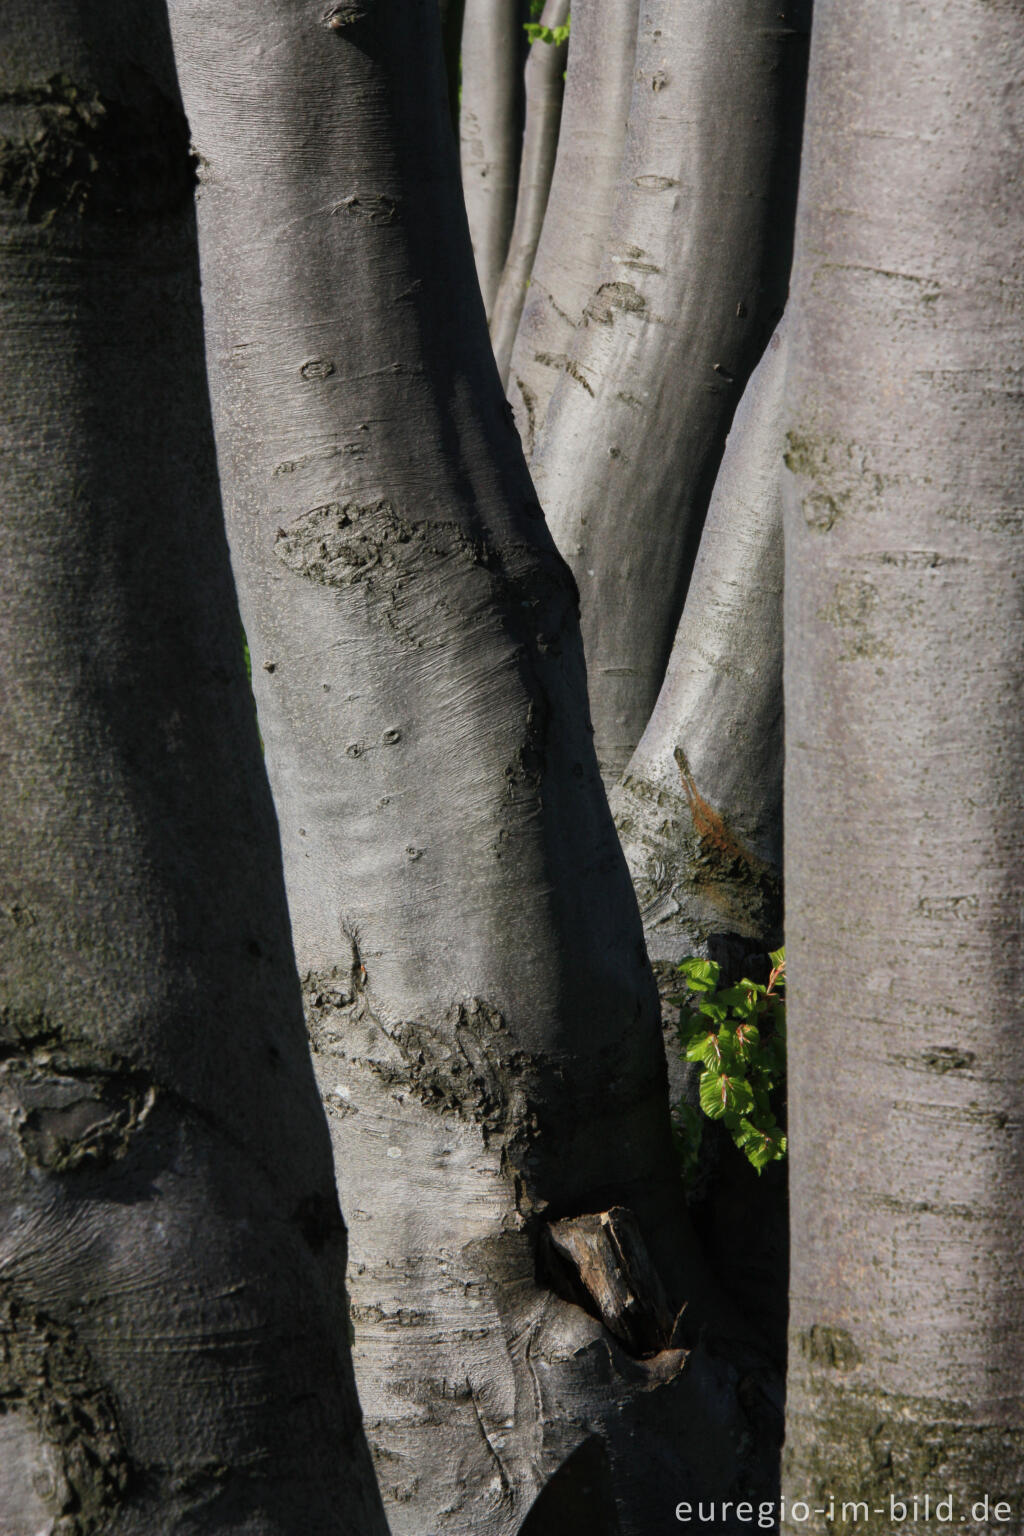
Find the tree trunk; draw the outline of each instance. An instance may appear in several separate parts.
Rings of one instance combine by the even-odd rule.
[[[573,335],[600,268],[609,221],[614,209],[632,87],[638,0],[577,0],[572,16],[567,77],[556,161],[541,236],[509,367],[508,394],[528,459],[542,428],[551,396],[565,363]]]
[[[610,800],[640,903],[649,956],[672,969],[685,956],[706,953],[709,939],[732,938],[736,949],[770,949],[781,941],[782,769],[782,602],[783,580],[781,483],[786,402],[784,326],[780,326],[746,389],[732,425],[664,682],[647,728]]]
[[[394,1532],[551,1533],[565,1529],[564,1504],[576,1501],[598,1532],[648,1532],[686,1488],[731,1486],[753,1446],[738,1402],[736,1365],[699,1347],[686,1357],[675,1330],[649,1358],[635,1356],[579,1276],[538,1273],[545,1224],[624,1209],[612,1229],[637,1231],[674,1315],[689,1296],[690,1336],[711,1310],[688,1237],[670,1140],[657,1002],[629,880],[601,788],[589,735],[574,588],[547,534],[501,394],[472,271],[454,156],[444,127],[436,8],[424,0],[313,26],[299,1],[256,0],[243,34],[205,0],[175,0],[175,29],[187,100],[204,166],[200,204],[208,335],[222,467],[268,763],[278,804],[296,945],[305,972],[309,1022],[353,1225],[351,1282],[360,1391]],[[745,1397],[755,1415],[769,1379],[752,1368]]]
[[[529,15],[524,0],[466,0],[462,40],[462,95],[460,121],[462,183],[478,280],[486,312],[490,316],[506,258],[515,214],[525,112],[524,68],[528,45],[523,24]]]
[[[745,383],[782,311],[790,262],[809,18],[808,0],[722,0],[711,7],[700,0],[651,0],[642,13],[633,101],[619,197],[600,274],[593,285],[533,460],[536,482],[555,540],[578,580],[598,760],[609,785],[624,771],[657,700],[729,423]]]
[[[1024,1440],[1024,1271],[1019,1260],[1024,1198],[1019,1146],[1023,1084],[1021,874],[1024,865],[1024,626],[1021,605],[1021,486],[1024,482],[1021,293],[1024,210],[1020,190],[1024,32],[1020,7],[958,0],[895,9],[879,0],[851,6],[824,0],[816,20],[795,286],[786,574],[787,838],[793,1244],[790,1398],[786,1478],[790,1500],[907,1502],[901,1532],[933,1531],[937,1496],[951,1496],[953,1524],[990,1528],[970,1507],[987,1496],[994,1529],[1017,1529]],[[824,1533],[828,1522],[796,1518],[785,1529]],[[1001,1520],[991,1506],[1008,1497],[1013,1513]]]
[[[0,834],[0,1524],[5,1536],[133,1536],[203,1530],[273,1536],[386,1531],[358,1413],[346,1336],[345,1237],[303,1027],[270,797],[260,761],[218,499],[203,357],[188,128],[178,95],[163,4],[85,8],[66,0],[7,0],[0,53],[0,267],[3,273],[0,618],[4,667],[0,717],[6,788]]]
[[[516,334],[530,281],[551,185],[559,137],[568,44],[536,40],[531,47],[525,70],[526,116],[515,215],[509,246],[491,317],[491,337],[501,380],[505,384]],[[566,25],[569,15],[569,0],[547,0],[539,20],[549,30]]]
[[[782,633],[783,541],[781,491],[788,321],[783,321],[748,384],[732,425],[665,680],[647,729],[610,801],[641,907],[647,945],[661,991],[672,1097],[697,1106],[699,1070],[681,1059],[676,1029],[680,1009],[668,1001],[684,990],[676,966],[688,955],[706,955],[718,961],[733,981],[756,972],[765,952],[781,943],[782,773]],[[759,1319],[766,1345],[783,1361],[786,1347],[788,1242],[785,1168],[775,1163],[758,1176],[721,1125],[706,1121],[689,1203],[709,1260],[737,1306]]]

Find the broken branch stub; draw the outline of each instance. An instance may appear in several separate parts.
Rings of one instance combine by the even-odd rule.
[[[546,1226],[543,1255],[552,1289],[596,1316],[632,1355],[642,1359],[674,1344],[678,1318],[674,1316],[634,1215],[622,1206],[607,1211],[563,1219]]]

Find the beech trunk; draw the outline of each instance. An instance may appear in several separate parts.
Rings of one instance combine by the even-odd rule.
[[[487,314],[491,313],[506,258],[515,215],[525,116],[524,66],[528,52],[523,22],[529,17],[525,0],[465,0],[461,60],[462,91],[460,112],[461,176],[477,275]]]
[[[793,1260],[786,1492],[816,1509],[846,1500],[908,1501],[900,1531],[934,1531],[936,1499],[952,1498],[951,1524],[1015,1531],[1020,1523],[1020,1470],[1024,1453],[1024,1277],[1019,1251],[1024,1217],[1021,875],[1024,868],[1024,627],[1021,588],[1024,462],[1021,145],[1024,129],[1024,19],[1019,6],[952,0],[905,7],[824,0],[816,14],[795,285],[786,567],[786,863],[790,1033]],[[784,1524],[784,1530],[826,1532],[824,1516]],[[987,1496],[989,1526],[972,1508]]]
[[[267,759],[279,811],[295,940],[305,978],[308,1018],[352,1226],[351,1287],[359,1390],[394,1532],[551,1533],[568,1530],[566,1507],[596,1531],[649,1532],[687,1488],[721,1488],[771,1474],[750,1467],[771,1441],[773,1374],[747,1350],[713,1354],[696,1336],[716,1311],[687,1230],[670,1136],[657,1000],[629,879],[604,798],[589,736],[574,586],[547,533],[498,382],[478,294],[443,100],[436,5],[427,0],[321,18],[298,0],[256,0],[243,35],[207,0],[175,0],[175,41],[203,171],[199,212],[218,443]],[[554,1220],[609,1230],[593,1261],[553,1259],[544,1232]],[[626,1253],[644,1320],[624,1324],[599,1265]]]
[[[492,343],[502,382],[506,381],[513,346],[531,278],[549,195],[559,138],[568,42],[556,43],[538,38],[531,46],[525,69],[526,116],[514,223],[490,321]],[[547,0],[539,22],[550,30],[565,25],[569,16],[569,0]]]
[[[304,1036],[275,827],[246,681],[219,500],[204,370],[189,135],[175,80],[165,6],[153,0],[129,8],[83,7],[66,0],[8,0],[0,25],[0,249],[4,313],[0,342],[0,636],[0,740],[5,782],[0,851],[0,1522],[4,1536],[148,1536],[199,1530],[274,1536],[386,1531],[360,1422],[346,1337],[345,1247],[326,1130]]]
[[[588,290],[583,319],[568,352],[531,464],[550,527],[579,584],[591,702],[599,761],[609,786],[620,776],[641,737],[662,683],[726,434],[742,390],[783,310],[791,255],[810,8],[806,0],[717,0],[655,0],[643,6],[627,142],[603,262]]]
[[[632,87],[639,0],[578,0],[572,13],[567,72],[556,161],[540,239],[509,366],[508,394],[527,458],[531,456],[544,423],[549,401],[568,357],[572,337],[599,270],[609,223],[614,209]]]

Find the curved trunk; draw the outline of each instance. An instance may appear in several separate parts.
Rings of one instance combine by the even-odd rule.
[[[526,116],[515,215],[506,259],[491,315],[491,337],[501,380],[506,381],[514,341],[530,281],[548,200],[559,137],[568,44],[547,42],[539,38],[531,47],[525,69]],[[539,20],[549,30],[565,25],[569,16],[569,0],[547,0]]]
[[[608,226],[615,204],[632,87],[639,0],[576,0],[572,15],[567,72],[556,159],[542,231],[508,369],[508,395],[528,459],[542,429],[550,399],[565,363],[573,337],[601,264]]]
[[[644,8],[622,188],[609,233],[606,255],[551,405],[534,461],[536,482],[556,541],[578,580],[598,760],[609,784],[625,769],[658,696],[729,423],[745,383],[783,309],[790,260],[809,14],[808,0],[723,0],[710,7],[701,0],[658,0]]]
[[[732,424],[666,675],[648,726],[610,800],[643,915],[648,952],[653,961],[674,966],[687,955],[706,953],[709,939],[734,938],[738,947],[770,949],[781,941],[782,781],[782,606],[783,574],[781,482],[784,435],[786,355],[784,326],[779,327],[749,383]]]
[[[200,202],[208,334],[222,467],[268,764],[277,797],[297,952],[306,975],[309,1021],[352,1222],[352,1288],[358,1382],[394,1531],[515,1533],[537,1493],[529,1530],[558,1531],[560,1500],[612,1484],[593,1528],[642,1532],[683,1488],[731,1484],[740,1422],[733,1367],[698,1350],[685,1361],[654,1281],[637,1286],[649,1325],[644,1345],[554,1293],[539,1266],[546,1222],[628,1207],[611,1228],[637,1230],[673,1306],[690,1295],[694,1320],[705,1314],[673,1162],[655,989],[643,954],[641,926],[589,743],[574,587],[548,536],[500,390],[475,284],[455,165],[442,119],[436,8],[424,2],[312,26],[300,0],[256,0],[244,37],[205,0],[176,0],[176,42],[204,176]]]
[[[1019,7],[947,0],[899,13],[879,0],[852,7],[832,1],[816,16],[808,140],[798,231],[786,539],[787,877],[793,1232],[791,1380],[787,1458],[790,1498],[907,1501],[905,1531],[933,1530],[936,1496],[951,1497],[951,1522],[983,1523],[971,1503],[1016,1497],[1024,1448],[1024,1272],[1019,1259],[1024,1197],[1018,1133],[1024,1111],[1021,908],[1024,861],[1024,625],[1021,602],[1021,486],[1024,481],[1021,296],[1024,27]]]
[[[676,966],[689,955],[711,955],[733,979],[756,972],[760,957],[782,942],[782,618],[783,562],[782,492],[787,321],[783,320],[746,388],[731,428],[664,683],[649,724],[610,802],[641,907],[646,940],[662,994],[672,1098],[696,1104],[698,1069],[682,1061],[676,1032],[679,1008],[667,1001],[683,990]],[[785,1169],[774,1163],[758,1177],[721,1125],[706,1122],[690,1208],[716,1272],[739,1306],[759,1317],[766,1341],[784,1360],[787,1310],[787,1225]]]
[[[0,337],[2,506],[0,739],[6,775],[0,847],[0,1526],[6,1535],[239,1531],[268,1536],[386,1531],[359,1417],[346,1338],[344,1244],[327,1135],[304,1036],[274,822],[246,684],[219,500],[204,370],[188,129],[177,92],[164,4],[85,8],[66,0],[8,0],[0,52],[0,253],[6,320]]]
[[[524,0],[465,0],[461,66],[462,90],[460,124],[462,183],[477,275],[487,314],[492,310],[508,249],[515,214],[525,115],[524,68],[528,46],[523,24],[529,15]]]

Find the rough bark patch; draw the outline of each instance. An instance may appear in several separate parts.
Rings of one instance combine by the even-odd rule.
[[[854,1520],[853,1509],[859,1504],[888,1510],[890,1497],[902,1500],[932,1496],[932,1521],[911,1517],[898,1528],[916,1536],[934,1530],[935,1498],[952,1496],[957,1517],[968,1512],[973,1502],[988,1492],[992,1505],[1004,1499],[1012,1501],[1015,1518],[1019,1512],[1020,1468],[1024,1461],[1024,1434],[1019,1427],[977,1422],[970,1405],[887,1393],[862,1377],[863,1367],[841,1370],[828,1360],[812,1365],[814,1410],[805,1412],[806,1384],[801,1382],[786,1440],[784,1476],[812,1508],[848,1505],[847,1522]]]
[[[196,164],[190,148],[188,123],[179,105],[166,96],[149,76],[137,68],[120,71],[117,96],[105,96],[93,87],[79,84],[63,73],[0,96],[0,195],[18,208],[31,223],[48,223],[60,215],[92,220],[143,219],[173,214],[191,201],[196,178]]]
[[[602,283],[586,305],[584,312],[585,320],[597,323],[611,325],[617,311],[629,313],[644,313],[647,307],[646,301],[631,283],[620,281]]]
[[[403,644],[418,647],[443,645],[454,634],[476,623],[504,623],[517,638],[542,651],[555,648],[566,624],[576,616],[578,596],[575,582],[560,555],[524,542],[502,546],[472,535],[456,522],[407,518],[389,500],[382,498],[366,502],[330,502],[314,507],[277,532],[273,552],[289,569],[315,583],[334,589],[362,588],[376,618]]]
[[[115,1401],[73,1330],[17,1298],[8,1286],[0,1286],[0,1413],[25,1413],[32,1421],[44,1446],[52,1451],[53,1476],[51,1486],[37,1491],[57,1520],[53,1530],[61,1536],[101,1536],[126,1498],[132,1470],[120,1429]]]
[[[0,1109],[9,1116],[21,1153],[29,1164],[52,1173],[67,1173],[84,1166],[105,1166],[123,1157],[157,1101],[157,1088],[148,1077],[117,1057],[101,1057],[89,1043],[72,1041],[42,1018],[14,1023],[9,1013],[0,1024]]]

